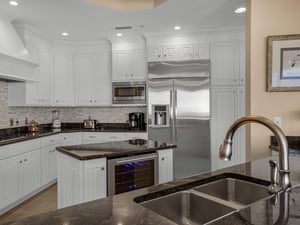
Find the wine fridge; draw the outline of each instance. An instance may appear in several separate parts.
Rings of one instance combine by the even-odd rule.
[[[127,157],[112,159],[108,159],[108,195],[118,194],[142,188],[149,186],[158,184],[158,153],[149,153],[151,154],[146,154]]]

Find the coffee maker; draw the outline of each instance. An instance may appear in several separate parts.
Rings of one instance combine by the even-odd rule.
[[[144,113],[140,112],[135,112],[133,113],[129,113],[129,129],[144,130],[145,130]]]

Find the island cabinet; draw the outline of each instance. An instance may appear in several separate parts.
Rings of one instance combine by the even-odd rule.
[[[88,201],[105,197],[107,196],[106,162],[106,158],[102,158],[87,160],[79,160],[58,152],[58,208],[61,208]]]
[[[171,181],[173,180],[173,150],[171,149],[167,149],[169,150],[163,150],[157,151],[158,153],[158,166],[159,176],[158,180],[159,184]]]

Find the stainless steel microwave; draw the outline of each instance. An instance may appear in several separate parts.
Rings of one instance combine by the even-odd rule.
[[[146,82],[113,82],[112,92],[113,100],[112,98],[113,104],[146,104]]]

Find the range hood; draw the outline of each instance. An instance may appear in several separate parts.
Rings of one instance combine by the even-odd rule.
[[[0,19],[0,79],[4,79],[10,81],[33,81],[34,68],[39,66],[31,60],[29,53],[25,47],[12,23],[11,24],[12,18],[1,14]]]

